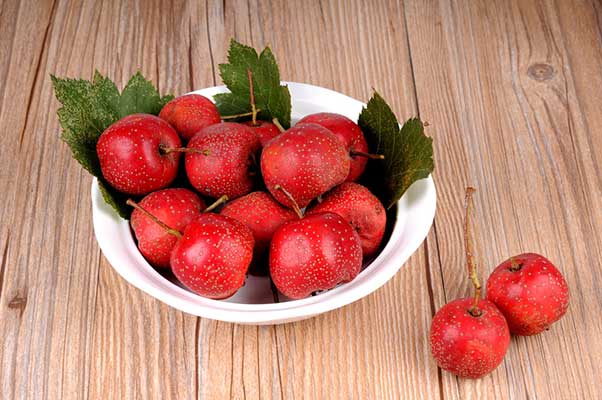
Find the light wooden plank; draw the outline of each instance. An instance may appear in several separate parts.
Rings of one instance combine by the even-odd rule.
[[[275,328],[283,398],[396,398],[428,396],[435,397],[439,395],[436,369],[425,345],[431,312],[423,249],[393,281],[373,295],[353,305],[311,320]],[[280,62],[282,78],[325,86],[367,101],[372,87],[376,87],[388,98],[401,116],[408,117],[415,114],[415,103],[402,10],[398,3],[377,4],[369,15],[362,13],[362,2],[342,2],[327,3],[305,2],[302,9],[289,2],[251,2],[249,11],[237,2],[225,15],[235,11],[236,35],[249,35],[255,48],[270,44]],[[384,56],[384,62],[373,62],[378,55]],[[285,27],[287,34],[279,34],[279,27]],[[250,23],[244,23],[246,13],[250,14]],[[217,36],[227,40],[228,35]]]
[[[2,6],[0,30],[2,38],[2,95],[0,111],[0,129],[2,133],[0,149],[0,157],[3,161],[0,183],[0,207],[2,219],[0,241],[3,252],[0,274],[0,357],[2,365],[0,376],[0,398],[22,397],[34,390],[42,396],[48,393],[50,385],[60,386],[53,376],[47,374],[53,342],[48,332],[53,329],[64,331],[65,315],[56,315],[54,298],[64,287],[56,285],[58,265],[72,267],[72,248],[83,251],[92,240],[87,235],[79,243],[73,243],[79,232],[60,229],[60,225],[52,222],[63,218],[62,202],[56,201],[59,191],[49,193],[48,187],[63,179],[63,186],[70,179],[57,176],[54,180],[40,178],[42,167],[51,163],[59,169],[64,163],[55,157],[56,151],[44,151],[56,132],[48,128],[48,102],[44,96],[46,55],[44,50],[53,19],[53,2],[38,2],[34,8],[30,2],[4,2]],[[60,252],[61,240],[71,243]],[[79,194],[74,193],[68,198],[72,200]],[[82,342],[86,336],[85,330],[81,336]]]
[[[602,358],[602,345],[598,342],[600,302],[601,221],[599,157],[595,150],[600,147],[601,29],[602,7],[596,2],[413,2],[376,2],[367,8],[360,0],[320,2],[248,1],[83,3],[58,1],[37,3],[6,1],[0,3],[0,129],[0,156],[4,163],[0,173],[1,249],[0,290],[0,398],[373,398],[596,397],[595,374]],[[320,84],[366,101],[375,86],[403,119],[419,113],[432,124],[427,133],[435,137],[439,207],[435,228],[427,242],[392,281],[371,296],[343,309],[307,321],[275,327],[244,327],[195,318],[171,309],[125,283],[101,256],[93,237],[89,199],[90,179],[71,158],[68,150],[58,139],[58,126],[48,74],[89,77],[96,67],[121,84],[139,68],[164,90],[179,93],[220,83],[216,64],[224,61],[230,36],[258,47],[270,44],[280,62],[283,79]],[[544,336],[514,340],[506,362],[493,375],[475,383],[439,373],[429,354],[427,340],[432,308],[469,292],[463,269],[460,228],[463,187],[469,180],[480,188],[477,213],[481,223],[484,272],[511,253],[529,249],[542,252],[560,264],[574,293],[571,314]],[[547,80],[546,64],[554,70]]]
[[[146,65],[145,73],[152,77],[157,68],[151,63],[142,63],[143,53],[138,51],[138,60],[121,65],[114,49],[127,45],[128,37],[112,37],[102,32],[119,32],[119,9],[105,9],[102,4],[89,3],[86,7],[65,3],[35,8],[23,3],[16,18],[17,30],[14,65],[10,65],[9,74],[15,85],[6,88],[2,104],[15,103],[2,109],[3,132],[22,133],[19,129],[7,129],[5,122],[25,124],[22,148],[13,147],[14,188],[3,211],[5,226],[15,227],[3,264],[5,268],[0,315],[2,334],[2,398],[60,398],[93,396],[98,393],[110,394],[129,393],[136,398],[141,392],[150,398],[159,392],[166,398],[183,398],[182,392],[196,398],[196,319],[159,304],[125,284],[106,264],[101,268],[101,281],[109,281],[97,295],[99,253],[92,234],[89,195],[90,177],[72,160],[68,150],[58,139],[58,126],[55,116],[57,104],[53,99],[48,74],[90,77],[95,66],[122,81],[140,65]],[[148,40],[151,24],[144,26],[138,38],[139,44]],[[28,93],[26,84],[36,76],[29,107],[25,103]],[[46,40],[44,18],[54,21]],[[30,107],[28,118],[20,120],[18,107],[24,110]],[[99,391],[91,376],[106,385]],[[34,44],[39,47],[39,53],[26,51]],[[137,52],[133,50],[122,55],[126,58]],[[32,31],[31,26],[39,26],[42,32]],[[126,381],[134,387],[118,385]],[[11,139],[18,145],[18,136]],[[128,374],[116,375],[122,370]]]
[[[383,292],[372,302],[382,302],[375,307],[391,306],[396,312],[380,323],[379,335],[389,335],[399,324],[397,308],[408,321],[403,328],[410,333],[419,332],[418,343],[408,347],[398,338],[391,339],[396,347],[383,349],[382,354],[366,352],[360,365],[380,364],[382,370],[391,372],[380,377],[375,370],[368,383],[358,380],[356,374],[343,366],[355,363],[356,353],[362,350],[362,332],[373,331],[362,320],[369,317],[370,310],[365,306],[344,312],[332,313],[334,320],[329,323],[304,322],[291,327],[259,328],[259,344],[248,346],[247,338],[256,336],[254,327],[232,327],[228,324],[208,323],[199,345],[201,369],[201,397],[209,398],[253,396],[258,391],[265,397],[280,398],[301,397],[308,394],[325,395],[327,389],[341,388],[341,393],[328,392],[336,396],[362,398],[382,390],[381,394],[396,397],[405,389],[418,393],[439,392],[435,369],[424,345],[426,327],[431,317],[424,262],[411,263],[411,272],[401,287],[399,282],[390,285],[387,293]],[[384,24],[402,23],[396,32],[400,41],[384,35],[388,45],[401,43],[402,54],[407,55],[401,10],[395,4],[380,8],[378,17],[383,21],[361,20],[359,2],[349,11],[345,2],[321,10],[318,3],[306,4],[302,15],[289,4],[228,2],[224,10],[219,3],[208,5],[207,18],[214,22],[209,27],[210,56],[216,63],[225,60],[227,45],[230,37],[261,47],[269,43],[280,61],[283,78],[333,87],[332,82],[340,76],[340,71],[332,71],[331,65],[346,65],[348,69],[357,66],[356,62],[344,62],[346,57],[359,61],[362,47],[373,48],[371,33],[352,31],[344,44],[349,53],[326,52],[327,57],[308,60],[303,51],[316,45],[309,53],[323,54],[325,35],[339,35],[348,25],[338,26],[342,19],[350,24],[361,23],[372,29],[387,20],[386,13],[393,12],[398,19],[393,22],[389,21]],[[386,74],[381,68],[391,68],[385,72],[403,78],[394,80],[380,79],[383,88],[394,91],[391,98],[397,108],[402,107],[409,116],[415,112],[409,63],[393,63],[382,65],[366,61],[357,77]],[[327,357],[316,358],[310,342],[291,353],[291,344],[306,337],[307,324],[313,324],[314,337],[334,337],[351,329],[357,334],[347,346],[355,351],[338,351],[339,359],[333,361]],[[278,37],[269,26],[288,26],[313,35],[297,47],[289,36]],[[345,88],[334,88],[366,99],[370,93],[370,84],[356,85],[352,80]],[[330,21],[326,22],[310,18],[297,22],[297,17],[319,12]],[[409,288],[414,286],[414,278],[423,282],[418,298]],[[217,364],[232,365],[232,371],[212,370],[209,365]],[[275,342],[278,360],[271,359],[269,369],[262,359],[272,357]],[[399,377],[413,383],[406,389],[399,387]],[[260,368],[252,361],[259,350]],[[323,383],[324,376],[332,376],[336,381]],[[398,301],[394,300],[401,290],[407,295]],[[381,336],[372,338],[374,343],[383,343]],[[337,16],[340,10],[348,13],[341,18]],[[229,341],[232,347],[231,353],[226,352]],[[321,30],[333,25],[329,33]],[[407,96],[396,96],[397,92],[405,92]],[[298,364],[305,365],[300,374]],[[329,353],[327,348],[316,353]],[[336,371],[342,371],[333,376],[329,371]],[[265,392],[267,388],[273,388],[269,394]],[[306,59],[302,65],[296,61]],[[428,379],[418,379],[425,374]]]
[[[201,374],[197,360],[199,348],[206,326],[197,318],[182,313],[160,303],[126,283],[103,258],[99,272],[98,300],[95,308],[94,339],[91,352],[95,357],[92,361],[89,386],[89,398],[170,398],[174,399],[195,398],[200,391],[199,378]],[[201,4],[177,1],[170,4],[164,3],[132,2],[124,4],[110,3],[104,5],[95,20],[100,34],[92,49],[94,61],[88,63],[88,68],[94,68],[101,64],[107,74],[123,86],[130,75],[139,69],[158,84],[159,90],[184,93],[192,89],[192,81],[197,80],[208,83],[211,78],[203,68],[194,68],[197,63],[189,58],[192,47],[207,52],[206,41],[201,32],[190,24],[204,18],[204,9]]]
[[[390,46],[407,60],[408,54],[399,4],[380,6],[376,15],[362,16],[360,3],[311,4],[309,11],[322,17],[296,22],[301,9],[288,5],[229,3],[198,3],[150,4],[77,4],[60,2],[46,10],[51,25],[36,54],[43,63],[32,75],[18,74],[17,78],[39,79],[29,116],[41,116],[29,124],[23,143],[23,154],[41,152],[42,157],[13,164],[17,180],[25,182],[23,193],[14,190],[15,220],[29,221],[17,230],[18,242],[6,251],[6,283],[2,301],[12,306],[2,310],[4,335],[2,389],[10,391],[14,384],[19,397],[164,398],[221,398],[225,396],[275,398],[338,395],[353,398],[389,398],[411,393],[438,393],[435,367],[425,350],[424,339],[430,317],[429,298],[423,252],[413,258],[405,272],[376,294],[348,308],[311,321],[280,327],[244,327],[197,319],[168,308],[126,284],[99,255],[92,234],[88,191],[90,179],[70,158],[68,149],[57,140],[58,125],[54,115],[57,105],[52,96],[48,74],[88,77],[96,67],[121,85],[139,67],[163,88],[179,93],[218,82],[215,63],[223,60],[230,36],[263,47],[269,34],[286,78],[325,85],[364,99],[370,95],[370,82],[391,98],[396,110],[410,115],[416,112],[408,63],[374,63],[359,56],[365,50],[384,53]],[[299,48],[285,29],[277,35],[270,28],[251,29],[257,20],[281,27],[282,19],[299,33],[314,32],[309,42]],[[330,51],[324,37],[343,43],[346,52]],[[332,66],[337,64],[358,81],[343,78]],[[382,43],[378,43],[378,23],[388,27]],[[16,294],[20,287],[27,292],[26,303]],[[342,331],[352,339],[344,343],[338,340]],[[388,73],[400,79],[384,79]],[[4,88],[17,92],[17,85]],[[213,368],[224,363],[231,368]],[[365,377],[358,371],[369,369]],[[33,236],[26,228],[34,226]],[[361,30],[350,29],[361,23]],[[391,12],[395,20],[386,19]],[[324,50],[327,57],[318,57]]]
[[[594,389],[590,384],[597,361],[593,358],[600,346],[591,336],[601,328],[593,316],[599,312],[600,302],[587,294],[600,289],[600,269],[581,266],[600,264],[599,245],[591,234],[599,229],[599,220],[593,220],[586,202],[600,192],[592,184],[601,178],[595,168],[588,169],[582,164],[595,162],[590,147],[592,133],[574,120],[584,120],[584,111],[579,104],[582,94],[576,92],[572,76],[574,61],[568,58],[559,19],[575,23],[573,7],[564,2],[565,10],[559,11],[553,2],[483,2],[411,1],[406,9],[419,107],[422,117],[434,123],[437,165],[436,180],[439,184],[439,206],[436,224],[438,255],[434,260],[443,272],[444,286],[434,288],[436,305],[467,294],[470,286],[464,274],[461,240],[462,190],[468,182],[480,188],[477,200],[483,276],[508,256],[524,251],[540,252],[556,262],[566,276],[573,295],[570,313],[547,333],[535,337],[513,339],[505,363],[490,376],[478,381],[458,380],[447,373],[442,374],[445,398],[488,397],[594,398]],[[590,45],[599,32],[591,17],[591,6],[581,5],[579,53],[600,60],[599,45]],[[600,105],[599,97],[587,101]],[[580,63],[581,68],[591,68],[592,64]],[[594,353],[582,351],[587,345]],[[593,66],[599,75],[599,62]],[[581,70],[581,80],[587,76]]]

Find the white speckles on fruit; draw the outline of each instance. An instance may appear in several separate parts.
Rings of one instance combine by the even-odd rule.
[[[231,199],[244,195],[252,190],[254,180],[250,172],[249,158],[261,148],[259,140],[250,128],[241,124],[224,122],[220,124],[212,125],[202,130],[190,140],[187,147],[199,149],[208,150],[210,155],[187,153],[185,157],[185,163],[187,175],[192,185],[198,190],[211,197],[217,198],[225,194]]]
[[[367,161],[367,157],[351,156],[350,151],[368,153],[368,146],[364,136],[358,125],[350,119],[340,114],[323,112],[309,115],[301,119],[297,124],[313,123],[321,125],[331,131],[344,145],[350,158],[350,171],[345,181],[356,181],[361,176],[365,169]]]
[[[222,209],[220,213],[233,218],[245,224],[252,231],[255,240],[254,257],[254,268],[249,271],[253,274],[266,275],[268,272],[266,268],[262,266],[264,257],[270,242],[276,230],[285,223],[297,219],[296,214],[273,199],[269,193],[259,192],[253,192],[227,203]]]
[[[566,313],[569,303],[569,291],[567,283],[561,273],[551,262],[541,255],[530,253],[525,253],[511,258],[500,264],[491,274],[487,283],[487,298],[498,306],[507,319],[511,332],[520,335],[531,335],[539,333],[549,328],[549,326],[558,320]]]
[[[167,103],[160,112],[159,117],[170,123],[185,141],[190,140],[196,133],[205,127],[222,122],[219,113],[215,105],[206,97],[196,94],[188,94],[176,98]]]
[[[198,215],[205,206],[196,194],[186,189],[172,188],[157,191],[149,194],[140,201],[139,205],[169,227],[180,232]],[[152,265],[162,268],[168,268],[171,252],[176,243],[177,238],[140,211],[134,210],[131,216],[130,222],[138,242],[138,246],[142,254]]]
[[[500,364],[507,350],[510,339],[509,331],[504,317],[492,302],[485,300],[480,300],[478,306],[482,313],[479,317],[472,316],[469,311],[474,302],[473,297],[452,301],[441,308],[435,315],[432,322],[430,337],[431,352],[440,367],[461,377],[478,378],[490,372]]]
[[[270,272],[275,285],[285,295],[292,298],[304,298],[314,291],[330,289],[342,282],[347,282],[353,279],[360,271],[362,258],[361,245],[356,232],[338,215],[331,213],[318,213],[299,220],[290,222],[281,227],[274,235],[270,248]]]
[[[365,187],[353,182],[345,182],[329,192],[323,197],[322,202],[318,203],[308,210],[308,214],[327,211],[333,212],[343,217],[347,222],[351,224],[358,233],[361,240],[364,257],[368,257],[375,254],[378,250],[384,234],[386,226],[386,211],[378,199]]]
[[[192,291],[202,296],[217,299],[223,299],[231,296],[243,285],[246,273],[252,258],[254,242],[252,232],[243,224],[229,217],[210,213],[203,213],[188,225],[184,232],[183,238],[176,244],[171,256],[171,264],[173,272],[180,281]]]
[[[142,195],[167,186],[173,181],[177,173],[178,164],[180,155],[176,153],[168,154],[161,154],[159,146],[178,147],[182,144],[174,129],[161,119],[152,115],[142,114],[133,114],[122,119],[109,126],[101,135],[97,143],[96,148],[103,176],[111,186],[124,193],[135,195]]]
[[[266,185],[276,200],[287,206],[291,205],[289,200],[281,191],[273,189],[278,185],[289,191],[301,208],[307,206],[311,200],[344,181],[348,174],[350,163],[348,153],[342,143],[328,129],[316,124],[304,124],[292,128],[276,137],[267,143],[261,155],[261,169]]]

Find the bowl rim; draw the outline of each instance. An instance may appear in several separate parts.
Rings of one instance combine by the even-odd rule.
[[[356,301],[377,290],[395,275],[410,257],[420,246],[428,234],[433,223],[436,207],[436,190],[432,176],[416,182],[397,203],[396,221],[388,241],[377,257],[368,264],[355,279],[318,295],[302,299],[276,303],[255,304],[235,303],[205,298],[179,286],[165,278],[148,263],[137,249],[128,221],[119,217],[104,201],[100,192],[97,179],[93,180],[91,190],[94,229],[96,238],[102,252],[113,268],[129,283],[153,297],[175,308],[194,315],[229,322],[251,324],[268,324],[281,323],[309,317],[338,308]],[[400,245],[403,228],[399,222],[399,218],[403,202],[407,200],[408,192],[418,183],[426,193],[425,216],[428,221],[420,225],[421,229],[410,237],[405,245]],[[121,259],[115,248],[113,238],[107,235],[104,228],[108,223],[125,235],[129,235],[135,251],[128,263]],[[333,95],[364,107],[364,103],[332,90],[308,84],[292,82],[284,82],[292,92],[307,91]],[[220,85],[190,92],[212,97],[214,94],[227,91],[224,85]],[[384,269],[379,273],[370,273],[387,262],[397,264]],[[130,263],[141,264],[145,271],[133,272]],[[139,279],[142,272],[147,279]]]

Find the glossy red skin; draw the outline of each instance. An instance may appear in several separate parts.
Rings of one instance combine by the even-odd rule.
[[[159,117],[171,124],[179,134],[184,141],[188,141],[198,132],[205,127],[222,122],[221,118],[215,104],[205,97],[197,94],[188,94],[176,98],[166,104],[159,113]]]
[[[147,114],[134,114],[123,118],[110,126],[100,135],[96,148],[103,176],[109,184],[119,191],[133,195],[143,195],[167,186],[176,178],[180,153],[163,154],[159,149],[160,145],[168,147],[181,147],[181,142],[175,130],[167,123],[158,117]]]
[[[344,143],[345,148],[349,151],[357,151],[366,153],[369,151],[367,142],[361,130],[357,124],[350,119],[340,114],[323,112],[309,115],[301,119],[297,124],[308,123],[316,123],[328,129]],[[368,160],[366,157],[354,156],[349,155],[351,160],[350,169],[346,181],[356,181],[361,176],[365,169]]]
[[[153,192],[147,195],[139,202],[140,206],[171,228],[181,232],[194,219],[200,215],[205,206],[203,202],[196,194],[189,190],[180,188],[171,188]],[[134,209],[131,216],[130,222],[138,242],[138,248],[150,264],[160,268],[169,268],[171,252],[177,241],[176,237],[168,232],[141,211]]]
[[[333,212],[341,216],[353,226],[360,238],[364,257],[368,257],[374,255],[378,250],[382,241],[386,226],[386,212],[380,201],[365,187],[353,182],[346,182],[334,188],[324,196],[322,202],[315,205],[308,210],[308,214],[328,211]]]
[[[336,214],[327,212],[309,215],[300,220],[290,222],[282,226],[274,235],[270,246],[269,263],[272,280],[279,291],[289,298],[298,299],[305,298],[314,291],[331,289],[340,283],[348,282],[355,278],[361,269],[362,261],[362,256],[360,239],[355,231],[343,218]]]
[[[271,140],[264,146],[261,157],[261,170],[266,186],[272,195],[281,203],[289,207],[293,204],[281,190],[276,190],[274,186],[279,185],[290,193],[301,208],[306,207],[313,199],[331,189],[344,181],[349,172],[350,161],[346,150],[339,139],[328,130],[320,125],[308,123],[293,127]]]
[[[202,130],[190,140],[187,147],[210,151],[208,155],[187,153],[185,157],[185,164],[187,175],[191,183],[198,191],[207,196],[217,198],[226,194],[230,200],[250,192],[254,185],[254,178],[249,174],[253,164],[252,159],[261,147],[259,140],[251,129],[241,124],[226,122],[220,124],[212,125]]]
[[[517,271],[512,271],[512,261],[509,259],[500,264],[491,274],[487,283],[487,297],[490,301],[494,302],[506,318],[511,332],[518,335],[533,335],[548,329],[550,325],[557,321],[566,313],[569,303],[569,290],[566,281],[558,269],[547,259],[539,254],[526,253],[513,257],[517,264],[522,267]]]
[[[247,226],[253,233],[255,244],[253,256],[253,265],[249,272],[254,275],[267,275],[268,271],[266,266],[265,257],[268,248],[274,234],[282,225],[290,221],[297,220],[298,216],[291,210],[278,203],[269,193],[257,191],[238,198],[226,204],[222,209],[220,214],[228,216],[241,222]]]
[[[192,291],[202,296],[214,299],[223,299],[232,296],[244,283],[247,271],[252,258],[254,243],[252,232],[243,224],[229,217],[212,213],[203,213],[186,227],[181,238],[173,249],[171,257],[171,267],[178,280]]]
[[[269,141],[273,138],[277,136],[281,133],[277,126],[270,122],[262,121],[257,121],[255,126],[252,121],[248,121],[243,123],[252,129],[258,137],[260,141],[262,146],[263,146]]]
[[[480,300],[478,306],[482,314],[477,317],[472,316],[468,310],[474,305],[474,298],[465,298],[452,301],[441,308],[435,315],[432,322],[430,334],[430,341],[431,351],[438,365],[443,369],[464,378],[479,378],[491,372],[502,362],[510,342],[510,336],[508,326],[502,314],[492,302],[484,299]]]

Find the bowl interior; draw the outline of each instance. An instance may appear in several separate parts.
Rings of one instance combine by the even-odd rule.
[[[103,200],[95,180],[92,186],[94,229],[100,247],[113,268],[131,283],[149,294],[174,307],[195,315],[232,322],[259,324],[284,322],[304,318],[345,305],[366,295],[379,287],[392,277],[426,237],[434,216],[436,198],[434,184],[431,177],[414,183],[393,209],[388,212],[388,228],[381,251],[373,260],[364,264],[362,272],[351,282],[302,300],[291,300],[280,294],[275,297],[267,277],[249,276],[244,286],[231,298],[224,300],[213,300],[201,297],[184,288],[169,271],[157,271],[143,258],[136,246],[128,221],[121,219]],[[356,120],[363,107],[362,103],[336,92],[306,84],[288,83],[292,99],[293,123],[308,114],[319,112],[335,112]],[[212,98],[214,94],[226,91],[225,87],[221,86],[192,92]]]

